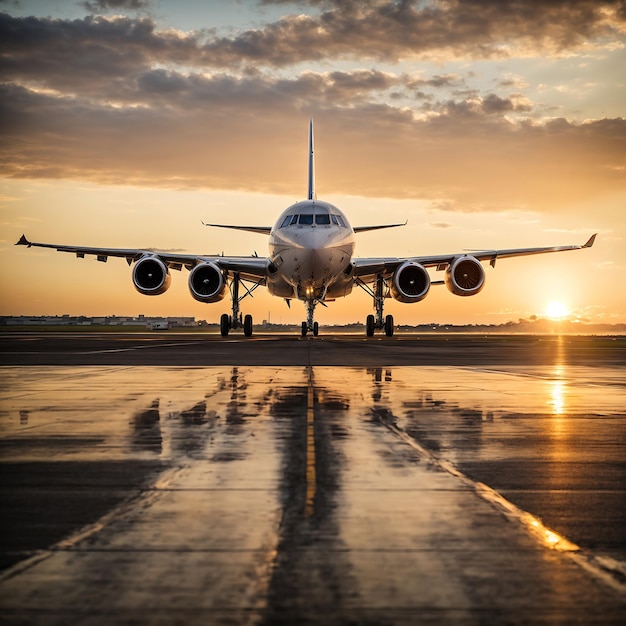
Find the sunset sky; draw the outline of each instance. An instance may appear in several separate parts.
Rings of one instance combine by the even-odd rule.
[[[315,123],[317,196],[341,208],[355,225],[409,221],[403,228],[357,235],[357,256],[406,256],[483,249],[579,244],[600,233],[592,250],[499,261],[494,269],[486,266],[486,287],[477,297],[460,298],[437,286],[422,303],[411,305],[388,300],[385,308],[400,323],[499,323],[558,310],[590,322],[626,323],[626,119],[626,0],[401,0],[218,1],[196,0],[0,0],[0,315],[184,315],[215,322],[229,309],[229,299],[206,306],[191,299],[186,272],[173,272],[171,289],[160,297],[144,297],[133,289],[130,270],[123,260],[110,258],[106,264],[52,251],[13,246],[23,232],[33,241],[104,247],[148,247],[202,254],[267,254],[266,236],[205,228],[200,221],[271,226],[285,206],[306,197],[307,125],[311,116]],[[258,321],[299,322],[305,318],[301,303],[287,304],[259,290],[241,306]],[[315,311],[320,324],[363,321],[372,308],[370,297],[356,288],[352,295]]]

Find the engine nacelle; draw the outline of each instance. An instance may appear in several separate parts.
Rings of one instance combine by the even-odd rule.
[[[467,256],[456,257],[445,272],[445,283],[450,292],[459,296],[471,296],[480,292],[484,286],[485,280],[485,273],[482,264],[475,257]]]
[[[391,293],[395,300],[406,303],[415,303],[424,299],[428,293],[430,286],[430,276],[426,269],[418,263],[407,261],[397,268],[393,276],[391,283]]]
[[[136,262],[133,268],[132,277],[134,285],[138,292],[144,295],[159,295],[164,293],[170,287],[171,279],[168,268],[158,256],[145,256]]]
[[[211,262],[205,262],[197,265],[192,269],[189,275],[188,285],[192,296],[195,300],[205,303],[210,303],[217,302],[224,299],[227,285],[223,273],[217,265]]]

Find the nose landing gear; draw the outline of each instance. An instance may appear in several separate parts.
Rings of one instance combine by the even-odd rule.
[[[307,321],[302,322],[301,329],[301,333],[303,337],[307,335],[310,331],[314,336],[318,336],[319,332],[319,323],[314,321],[314,311],[317,301],[306,301],[307,315]]]

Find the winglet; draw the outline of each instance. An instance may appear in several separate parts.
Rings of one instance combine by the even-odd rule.
[[[32,245],[30,241],[25,237],[25,234],[23,234],[19,240],[15,245],[25,245],[29,247]]]
[[[314,169],[314,155],[313,132],[313,121],[310,117],[309,130],[309,145],[308,168],[308,200],[315,200],[316,198],[315,190]]]
[[[594,234],[589,238],[589,240],[581,247],[584,248],[588,248],[592,247],[595,241],[597,234],[598,233]]]

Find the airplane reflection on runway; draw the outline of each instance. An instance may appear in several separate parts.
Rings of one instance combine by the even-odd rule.
[[[560,363],[546,368],[511,367],[496,369],[425,367],[350,368],[322,367],[305,368],[223,367],[177,368],[162,367],[110,368],[3,368],[6,383],[0,394],[0,443],[5,461],[50,459],[83,461],[132,458],[177,464],[199,459],[216,465],[246,460],[254,466],[264,454],[282,456],[283,492],[296,509],[314,518],[319,499],[332,499],[342,477],[341,444],[350,437],[352,420],[371,420],[374,411],[391,419],[413,439],[439,457],[461,466],[473,463],[499,463],[512,457],[525,464],[513,484],[528,488],[567,488],[573,479],[572,466],[580,483],[592,483],[598,479],[580,474],[621,463],[626,391],[614,369],[575,367]],[[288,425],[267,451],[260,449],[256,435],[264,420]],[[325,480],[333,489],[319,489]]]
[[[286,410],[307,416],[307,396],[312,392],[316,406],[347,410],[363,404],[367,413],[372,405],[385,406],[404,423],[405,429],[434,450],[448,451],[453,458],[468,451],[475,455],[489,443],[484,440],[485,427],[494,435],[524,438],[529,430],[557,437],[584,428],[577,436],[600,436],[581,416],[610,414],[624,397],[624,390],[614,385],[608,395],[591,368],[570,368],[560,363],[552,368],[513,368],[494,370],[462,368],[312,368],[310,377],[307,368],[136,368],[120,372],[112,368],[92,368],[86,373],[74,368],[28,369],[30,375],[19,378],[19,368],[7,368],[8,380],[0,399],[0,419],[4,439],[20,439],[20,454],[39,455],[35,447],[28,451],[28,439],[36,433],[67,441],[63,452],[88,459],[116,450],[173,459],[180,455],[195,458],[211,458],[211,446],[215,436],[232,440],[230,454],[221,452],[216,462],[242,456],[246,447],[237,440],[250,434],[259,413],[281,414]],[[103,444],[86,450],[68,445],[73,437],[102,437]],[[122,421],[130,425],[125,446]],[[479,456],[490,455],[486,447]],[[82,419],[86,410],[91,419]],[[306,435],[306,422],[301,432]]]
[[[262,511],[272,520],[267,559],[282,555],[270,570],[269,595],[276,594],[276,604],[286,588],[308,589],[311,558],[325,551],[338,560],[348,559],[343,542],[349,536],[355,545],[368,548],[375,534],[381,546],[390,540],[387,527],[376,527],[380,507],[389,506],[401,511],[408,492],[412,493],[411,515],[419,515],[419,508],[431,495],[414,482],[416,466],[433,473],[451,465],[473,481],[491,486],[521,509],[542,517],[547,525],[577,543],[623,550],[623,504],[626,389],[617,368],[575,367],[560,363],[544,367],[457,368],[445,367],[385,367],[368,369],[347,367],[54,367],[3,368],[5,384],[0,392],[0,449],[5,463],[39,461],[97,466],[93,461],[129,461],[182,469],[184,488],[175,495],[190,504],[181,510],[181,527],[199,523],[197,510],[203,510],[202,524],[223,525],[225,511],[232,511],[226,522],[237,530],[229,539],[237,548],[251,530],[245,517]],[[322,580],[329,596],[347,584],[344,576]],[[565,545],[557,533],[549,534],[539,527],[545,545]],[[607,506],[611,502],[612,517],[580,519]],[[394,524],[405,523],[407,536],[412,536],[414,521],[394,518]],[[339,564],[335,571],[349,571],[349,563]],[[363,522],[362,510],[373,519]]]

